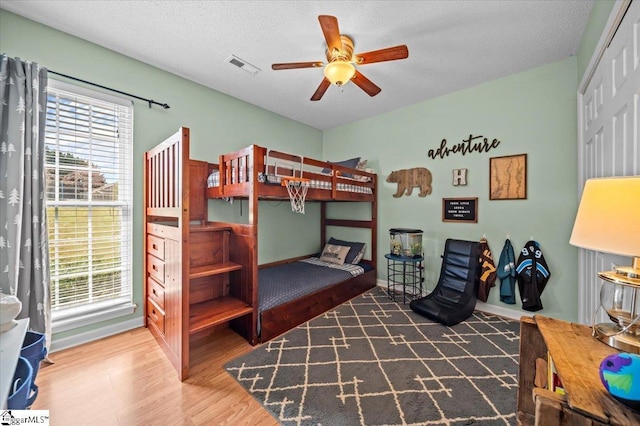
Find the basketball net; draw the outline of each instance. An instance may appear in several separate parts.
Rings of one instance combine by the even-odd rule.
[[[288,177],[286,178],[282,177],[282,185],[286,187],[289,195],[292,211],[301,214],[305,214],[305,202],[306,196],[309,186],[309,180],[304,178],[300,178]]]

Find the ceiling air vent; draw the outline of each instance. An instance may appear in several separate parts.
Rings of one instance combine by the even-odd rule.
[[[237,57],[233,55],[231,55],[226,61],[251,74],[255,75],[262,70]]]

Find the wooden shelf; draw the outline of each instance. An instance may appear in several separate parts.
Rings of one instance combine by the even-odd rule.
[[[241,269],[243,266],[232,262],[225,262],[211,265],[206,265],[198,267],[191,268],[189,275],[189,279],[199,278],[209,276],[216,275]]]
[[[189,329],[190,335],[216,325],[226,322],[230,320],[253,312],[253,308],[245,302],[230,296],[226,296],[221,298],[211,300],[191,305],[190,308]]]
[[[222,225],[217,223],[205,222],[201,224],[191,225],[189,229],[190,233],[201,232],[213,232],[230,231],[231,227],[227,225]]]

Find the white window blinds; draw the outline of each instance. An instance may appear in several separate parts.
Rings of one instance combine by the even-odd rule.
[[[132,312],[132,219],[133,183],[132,169],[133,137],[133,107],[131,102],[101,93],[49,80],[45,143],[46,155],[46,189],[48,232],[50,250],[51,292],[53,327],[58,332]]]

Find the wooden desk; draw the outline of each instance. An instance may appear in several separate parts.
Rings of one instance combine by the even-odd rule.
[[[591,327],[537,315],[532,317],[521,317],[519,384],[517,403],[519,425],[561,426],[586,425],[606,425],[635,426],[640,425],[640,414],[618,402],[607,393],[599,378],[599,366],[604,357],[620,352],[596,340],[591,335]],[[540,358],[547,359],[548,353],[552,357],[566,393],[562,396],[548,390],[534,387],[535,359]]]

